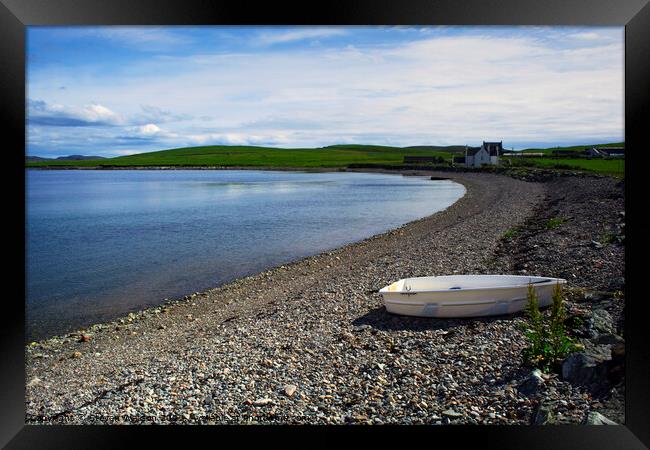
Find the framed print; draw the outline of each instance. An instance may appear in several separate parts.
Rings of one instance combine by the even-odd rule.
[[[423,438],[476,439],[499,448],[645,448],[648,444],[648,356],[639,271],[644,233],[642,172],[646,158],[641,114],[648,110],[648,27],[650,8],[645,1],[505,2],[340,2],[309,5],[139,1],[94,2],[2,0],[2,112],[10,170],[7,186],[14,211],[6,216],[12,233],[11,276],[5,304],[2,443],[9,448],[122,445],[136,433],[159,438],[169,433],[274,435],[316,431],[344,438],[351,433],[381,440],[393,432],[421,434]],[[202,425],[198,427],[154,427],[142,425]]]

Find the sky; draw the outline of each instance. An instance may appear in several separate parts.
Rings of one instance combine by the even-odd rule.
[[[27,155],[53,157],[75,154],[113,156],[199,145],[257,145],[289,148],[316,147],[339,144],[412,145],[479,145],[484,141],[502,141],[505,149],[617,142],[624,141],[624,27],[443,26],[348,26],[326,27],[298,26],[53,27],[29,26],[27,34]]]

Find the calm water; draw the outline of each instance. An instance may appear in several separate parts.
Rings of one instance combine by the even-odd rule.
[[[463,195],[465,190],[461,185],[448,181],[432,181],[425,177],[352,173],[309,173],[254,171],[67,171],[44,171],[28,170],[26,195],[27,209],[27,339],[32,340],[70,331],[95,322],[109,320],[140,308],[162,303],[163,299],[178,297],[291,261],[380,233],[446,208]]]

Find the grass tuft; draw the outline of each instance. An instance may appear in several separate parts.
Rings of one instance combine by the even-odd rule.
[[[553,229],[557,228],[563,224],[569,221],[569,219],[562,217],[555,217],[550,219],[549,219],[546,224],[546,228],[550,230]]]

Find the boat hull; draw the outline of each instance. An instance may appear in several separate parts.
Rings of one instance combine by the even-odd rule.
[[[554,287],[557,283],[565,284],[566,280],[557,278],[543,277],[484,275],[465,275],[460,276],[426,277],[402,279],[380,290],[386,310],[390,313],[411,316],[444,318],[477,317],[510,314],[518,312],[525,308],[527,303],[528,284],[532,283],[538,297],[539,307],[551,305]]]

